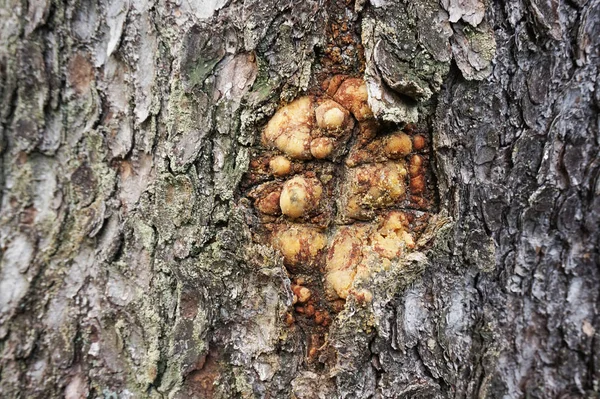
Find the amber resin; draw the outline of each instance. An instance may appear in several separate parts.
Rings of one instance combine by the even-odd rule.
[[[333,316],[343,308],[345,301],[352,297],[360,304],[369,304],[373,299],[373,294],[359,282],[367,281],[372,273],[385,269],[415,247],[419,234],[426,222],[432,199],[427,169],[429,155],[427,134],[413,125],[403,127],[385,125],[375,120],[369,107],[367,90],[363,79],[334,76],[324,85],[322,94],[301,97],[280,108],[267,123],[261,134],[261,146],[255,150],[249,171],[242,184],[262,225],[257,233],[258,241],[269,244],[280,253],[291,280],[292,308],[283,321],[291,327],[300,322],[308,331],[307,356],[312,360],[317,355]]]

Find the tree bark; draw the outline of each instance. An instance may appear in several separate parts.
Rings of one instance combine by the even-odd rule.
[[[98,1],[5,0],[0,8],[0,149],[2,169],[0,176],[0,396],[4,398],[496,398],[591,398],[600,396],[599,294],[600,148],[600,0],[554,0],[276,1],[272,0]],[[332,322],[326,326],[305,322],[292,302],[298,278],[265,236],[252,198],[254,161],[265,145],[260,136],[278,108],[308,94],[323,99],[326,83],[338,75],[364,79],[375,120],[383,126],[422,132],[428,144],[427,196],[405,212],[427,218],[416,247],[354,285],[346,301],[322,302]],[[313,296],[324,288],[317,269]]]

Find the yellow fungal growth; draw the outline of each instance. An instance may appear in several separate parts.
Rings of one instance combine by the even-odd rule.
[[[365,227],[343,227],[338,230],[327,253],[325,270],[345,270],[355,268],[362,258],[362,252],[363,242],[361,238],[365,236]]]
[[[371,237],[373,249],[381,256],[388,259],[398,258],[402,253],[404,248],[414,248],[414,241],[412,237],[406,230],[409,226],[406,216],[403,212],[396,211],[392,211],[384,218],[376,232]]]
[[[414,239],[412,235],[406,231],[402,231],[401,234],[402,239],[407,247],[411,249],[412,249],[415,247],[415,243]]]
[[[325,285],[326,292],[329,297],[345,299],[348,297],[353,282],[356,274],[356,270],[337,270],[335,271],[328,272],[325,278]]]
[[[388,259],[392,259],[397,257],[401,255],[402,251],[402,247],[401,242],[395,234],[391,235],[384,235],[378,232],[376,232],[372,238],[373,246],[376,252],[381,256]]]
[[[396,159],[408,155],[412,150],[412,143],[410,137],[406,134],[402,132],[398,132],[386,137],[384,141],[384,150],[386,155],[391,159]]]
[[[354,78],[349,78],[342,82],[334,96],[334,100],[350,111],[359,122],[367,119],[373,118],[373,114],[368,104],[368,94],[366,84],[362,79]]]
[[[286,157],[282,156],[274,156],[269,162],[269,167],[272,174],[279,177],[287,175],[291,172],[291,163]]]
[[[345,117],[344,113],[341,109],[336,107],[337,108],[332,108],[324,112],[321,118],[317,119],[318,126],[324,129],[333,130],[341,128],[343,124]]]
[[[342,199],[347,201],[344,207],[347,217],[361,219],[372,216],[370,210],[383,208],[395,205],[404,199],[406,190],[406,180],[407,172],[403,162],[399,161],[390,161],[385,163],[367,164],[349,170],[343,190]]]
[[[376,269],[389,267],[392,260],[399,258],[405,250],[413,249],[415,245],[412,235],[407,231],[410,227],[409,219],[403,211],[391,211],[382,216],[378,224],[364,223],[339,228],[333,238],[326,254],[324,286],[329,300],[346,299],[348,295],[353,293],[352,286],[355,279],[363,279],[370,275]],[[372,295],[366,291],[362,290],[355,293],[358,299],[372,301]]]
[[[368,225],[360,225],[356,226],[343,227],[338,230],[334,237],[331,245],[328,250],[326,259],[325,268],[326,273],[325,280],[325,287],[327,295],[331,299],[335,299],[339,298],[346,299],[356,274],[356,269],[363,258],[364,245],[370,228]]]
[[[385,234],[387,234],[401,230],[409,229],[409,223],[407,217],[405,213],[400,211],[391,211],[386,215],[380,223],[379,227],[379,231]]]
[[[287,225],[280,225],[274,230],[271,242],[275,249],[279,250],[283,254],[285,266],[297,266],[302,265],[309,266],[314,265],[321,250],[326,247],[327,241],[325,235],[315,228],[299,225],[285,226]]]
[[[313,157],[319,159],[323,159],[328,157],[332,153],[334,146],[335,141],[333,138],[325,137],[321,137],[312,140],[310,147],[310,151]]]
[[[312,211],[318,208],[322,193],[322,184],[315,178],[307,178],[303,176],[297,176],[284,183],[280,198],[280,206],[283,214],[293,219],[305,216]]]
[[[412,152],[412,142],[410,137],[404,132],[396,132],[389,135],[377,138],[365,136],[366,140],[358,142],[350,152],[346,160],[346,166],[353,167],[364,163],[379,162],[383,162],[389,160],[396,160],[404,158]],[[367,130],[367,134],[372,134]]]
[[[298,99],[278,110],[268,123],[263,134],[263,141],[267,147],[275,147],[289,156],[294,159],[311,159],[310,148],[311,132],[314,122],[314,115],[313,111],[314,103],[312,97],[306,96]]]
[[[336,102],[331,100],[326,100],[316,108],[315,113],[317,125],[320,128],[330,133],[347,129],[353,125],[349,112]]]

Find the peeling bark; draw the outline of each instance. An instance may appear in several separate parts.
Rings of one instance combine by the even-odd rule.
[[[278,2],[274,1],[28,1],[7,0],[0,8],[0,185],[0,396],[8,398],[190,397],[343,398],[599,397],[599,341],[600,233],[599,88],[600,8],[599,0],[435,1]],[[245,193],[253,153],[260,145],[261,132],[277,109],[299,97],[324,92],[323,82],[339,74],[365,79],[371,107],[379,123],[402,128],[410,123],[422,130],[431,144],[429,186],[434,187],[433,216],[422,245],[364,283],[374,297],[368,304],[351,295],[332,319],[318,360],[307,361],[311,335],[287,323],[295,288],[279,251],[255,240],[260,225]]]

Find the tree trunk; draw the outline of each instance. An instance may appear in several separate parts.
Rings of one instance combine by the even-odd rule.
[[[2,161],[0,231],[0,396],[4,398],[468,398],[591,398],[600,396],[599,242],[600,206],[600,82],[600,0],[477,0],[265,1],[7,0],[0,7],[0,152]],[[327,153],[303,143],[296,157],[288,147],[302,130],[294,115],[277,125],[299,98],[319,107],[331,98],[340,103],[346,137],[319,136]],[[301,179],[304,201],[297,217],[284,204],[289,177],[272,177],[274,157],[286,155],[282,165]],[[375,244],[387,220],[396,210],[405,220],[392,257]],[[368,109],[344,100],[343,87],[364,82],[368,92]],[[375,174],[362,182],[388,198],[384,207],[350,183],[362,172]],[[411,150],[394,159],[388,151],[392,138],[410,139]],[[356,239],[358,261],[335,244]],[[324,132],[318,120],[306,119],[311,137]],[[333,270],[337,253],[353,267]],[[391,167],[411,175],[395,184]],[[353,199],[362,201],[356,214],[349,212]],[[269,126],[283,127],[269,140]],[[335,272],[351,282],[342,288]],[[369,126],[377,126],[378,136],[368,135]],[[424,163],[413,175],[414,159]]]

